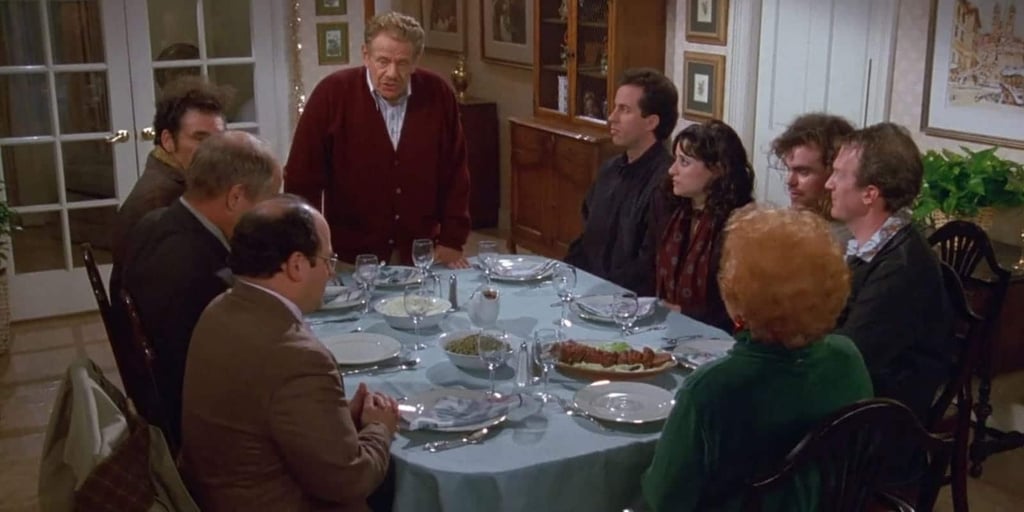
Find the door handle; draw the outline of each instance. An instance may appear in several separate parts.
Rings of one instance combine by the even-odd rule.
[[[121,143],[127,141],[130,137],[130,133],[126,130],[119,130],[105,138],[106,142],[110,144]]]
[[[153,127],[145,127],[141,132],[141,138],[146,141],[153,141],[156,137],[156,133]]]

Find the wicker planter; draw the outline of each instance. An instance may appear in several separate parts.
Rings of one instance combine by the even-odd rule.
[[[9,303],[8,276],[5,269],[0,268],[0,357],[9,351],[10,329],[10,323],[11,317]]]
[[[937,210],[932,213],[931,216],[935,229],[939,229],[946,223],[953,219],[969,221],[977,225],[987,232],[991,230],[995,213],[995,208],[991,207],[983,207],[979,209],[978,214],[972,217],[949,217],[944,213]]]

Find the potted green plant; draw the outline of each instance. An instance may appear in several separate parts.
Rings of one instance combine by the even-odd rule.
[[[920,224],[938,227],[951,218],[972,220],[986,229],[990,227],[993,209],[1011,208],[1024,205],[1024,167],[1019,163],[1004,159],[996,155],[997,147],[976,151],[961,146],[962,153],[945,149],[940,152],[932,150],[927,152],[922,158],[924,169],[924,179],[921,192],[914,206],[913,217]]]

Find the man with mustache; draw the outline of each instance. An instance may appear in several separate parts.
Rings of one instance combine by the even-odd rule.
[[[411,263],[412,240],[425,237],[435,240],[435,261],[454,268],[468,267],[461,251],[470,230],[467,157],[458,104],[453,91],[439,75],[416,67],[424,45],[424,31],[415,18],[392,12],[377,16],[368,23],[362,51],[364,66],[337,71],[323,79],[312,93],[297,127],[286,168],[285,190],[303,197],[322,210],[331,227],[333,245],[342,261],[353,262],[357,254],[374,253],[383,261]]]

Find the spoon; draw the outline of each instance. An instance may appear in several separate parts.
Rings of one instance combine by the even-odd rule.
[[[440,441],[431,442],[423,445],[423,449],[430,452],[435,453],[439,451],[455,448],[471,444],[477,444],[483,441],[487,434],[489,433],[489,429],[485,427],[475,431],[460,439]]]

